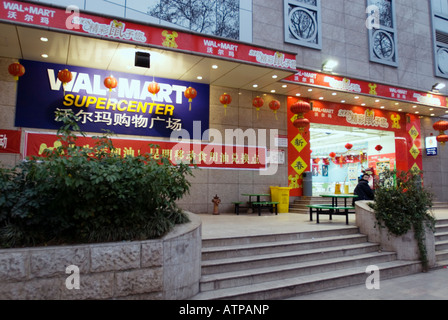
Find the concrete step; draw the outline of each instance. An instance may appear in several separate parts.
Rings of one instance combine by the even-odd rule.
[[[447,223],[441,223],[437,222],[435,226],[435,234],[445,233],[448,232],[448,220]]]
[[[275,265],[270,267],[266,267],[254,269],[248,269],[239,271],[215,274],[210,275],[206,275],[201,278],[200,289],[201,292],[239,286],[248,285],[269,281],[281,280],[286,278],[290,278],[337,270],[344,268],[360,266],[367,266],[373,263],[377,264],[379,263],[391,261],[396,259],[396,254],[392,252],[371,252],[365,254],[325,259],[315,260],[284,265]]]
[[[309,239],[314,239],[326,237],[359,234],[359,229],[355,226],[345,226],[337,229],[321,230],[309,231],[293,233],[267,234],[261,235],[243,236],[224,238],[210,238],[202,240],[202,248],[219,247],[225,246],[240,245],[271,242],[285,241]]]
[[[438,251],[448,250],[448,241],[437,241],[435,244],[435,249],[436,253]]]
[[[378,244],[364,242],[357,244],[307,250],[296,251],[247,256],[224,259],[219,259],[202,261],[202,275],[206,275],[245,270],[251,270],[259,268],[303,262],[319,259],[325,259],[369,253],[380,250]]]
[[[339,235],[327,237],[321,237],[302,239],[298,240],[294,239],[282,241],[274,241],[255,243],[222,246],[208,247],[202,249],[202,261],[218,259],[225,259],[237,257],[245,257],[254,255],[258,255],[294,251],[327,247],[332,246],[338,246],[354,244],[366,242],[368,238],[364,235],[358,234],[351,234],[347,235]]]
[[[439,242],[448,241],[448,232],[438,232],[438,230],[436,230],[436,232],[434,234],[436,245]]]
[[[210,291],[202,292],[192,298],[192,300],[213,300],[217,299],[236,300],[264,300],[283,299],[303,294],[307,294],[315,292],[361,284],[365,283],[369,275],[366,272],[366,266],[357,266],[359,267],[345,268],[343,269],[303,276],[289,278],[285,278],[281,280],[270,281],[247,285]],[[421,271],[421,263],[418,261],[402,261],[396,260],[376,264],[380,271],[380,279],[387,279],[412,274]]]

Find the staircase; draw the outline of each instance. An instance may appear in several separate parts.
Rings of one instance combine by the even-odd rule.
[[[438,220],[436,223],[434,237],[435,235],[435,247],[436,263],[436,267],[442,267],[448,265],[448,219],[444,219],[442,220]]]
[[[202,257],[202,276],[200,282],[200,293],[190,299],[195,300],[212,300],[216,299],[235,300],[262,300],[283,299],[304,294],[366,283],[367,276],[366,269],[369,265],[379,266],[381,279],[391,278],[416,273],[422,269],[419,261],[398,261],[394,252],[382,252],[377,244],[367,242],[366,236],[359,233],[357,228],[353,226],[343,228],[292,233],[203,240]]]

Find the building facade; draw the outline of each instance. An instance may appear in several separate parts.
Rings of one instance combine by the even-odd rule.
[[[83,130],[92,135],[108,128],[117,133],[117,144],[124,156],[140,150],[168,155],[179,160],[186,160],[177,149],[179,140],[188,144],[190,158],[201,165],[194,171],[190,194],[180,201],[182,208],[199,213],[212,213],[214,195],[221,197],[221,212],[233,210],[232,201],[247,201],[246,193],[269,193],[271,186],[291,187],[291,200],[304,195],[351,191],[361,171],[372,167],[378,175],[385,169],[423,169],[425,184],[432,189],[438,201],[448,201],[447,147],[441,144],[427,146],[426,138],[440,134],[432,128],[434,123],[447,117],[447,89],[435,86],[447,82],[448,72],[446,67],[448,5],[446,0],[419,1],[389,0],[344,1],[340,0],[287,0],[274,2],[265,0],[177,1],[84,0],[80,1],[2,1],[0,26],[5,36],[0,47],[1,78],[0,133],[9,146],[0,152],[1,165],[12,166],[28,155],[38,154],[41,147],[54,147],[54,135],[57,128],[51,113],[57,108],[71,108],[82,117]],[[304,115],[311,123],[310,128],[300,132],[292,123],[296,117],[290,107],[300,101],[309,102],[313,109]],[[18,61],[25,66],[26,72],[16,80],[7,71],[10,64]],[[65,85],[58,80],[58,70],[71,70],[74,79]],[[109,75],[118,78],[118,86],[110,92],[102,84]],[[136,51],[150,56],[149,66],[138,66]],[[153,82],[161,83],[161,91],[154,95],[146,89]],[[313,179],[311,191],[303,182],[303,175],[311,174]],[[141,146],[150,142],[160,144],[159,150],[148,150]],[[195,9],[204,6],[208,9],[199,17]],[[197,96],[185,94],[190,87],[195,88]]]

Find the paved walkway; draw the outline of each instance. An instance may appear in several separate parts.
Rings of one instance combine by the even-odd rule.
[[[365,285],[360,285],[294,297],[287,300],[448,300],[448,268],[433,269],[427,272],[391,279],[380,280],[380,289],[368,290]],[[343,228],[347,227],[343,216],[333,216],[333,221],[329,221],[323,217],[320,224],[309,221],[309,214],[299,214],[283,213],[276,216],[266,212],[259,216],[255,214],[242,214],[238,215],[232,214],[224,214],[216,215],[206,214],[200,215],[202,222],[202,239],[262,234],[269,233],[284,233],[326,229]],[[448,210],[436,210],[434,214],[437,219],[448,219]],[[355,227],[355,216],[350,216],[349,226]]]

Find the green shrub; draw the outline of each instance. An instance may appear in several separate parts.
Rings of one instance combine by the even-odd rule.
[[[91,148],[75,146],[76,135],[72,132],[80,130],[73,112],[57,112],[57,118],[64,123],[58,132],[58,138],[62,145],[52,151],[46,150],[43,157],[35,157],[19,164],[11,169],[0,168],[0,246],[10,247],[73,243],[84,243],[149,239],[161,237],[176,224],[188,222],[188,217],[176,206],[176,201],[189,191],[190,184],[186,177],[193,174],[188,164],[172,165],[167,158],[155,159],[149,154],[127,157],[118,156],[107,133],[101,137],[94,137],[96,145]]]
[[[431,211],[433,203],[433,194],[423,186],[422,179],[422,172],[410,171],[393,171],[385,172],[375,190],[375,201],[370,205],[374,210],[379,227],[387,228],[388,232],[396,236],[402,236],[413,228],[415,233],[415,237],[418,242],[420,257],[425,270],[428,264],[426,248],[424,244],[425,236],[425,227],[429,227],[434,231],[435,220]]]

